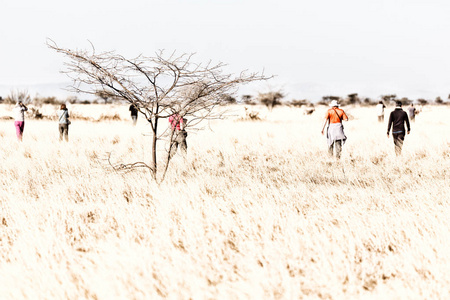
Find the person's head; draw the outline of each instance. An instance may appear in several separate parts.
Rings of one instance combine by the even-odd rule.
[[[400,101],[396,101],[396,107],[397,107],[401,108],[402,106],[402,102]]]
[[[383,102],[381,101],[379,101],[379,104],[383,104]]]
[[[23,104],[23,102],[22,101],[18,101],[16,105],[17,106],[22,106]]]
[[[65,110],[66,109],[66,105],[65,104],[61,104],[60,108],[61,110]]]
[[[331,107],[338,107],[339,105],[339,104],[337,100],[332,100],[330,104]]]
[[[414,106],[412,102],[410,105],[412,108]]]

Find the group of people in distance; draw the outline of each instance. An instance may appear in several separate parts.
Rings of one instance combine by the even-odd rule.
[[[15,122],[14,123],[18,140],[18,141],[22,142],[24,130],[25,124],[25,112],[29,110],[22,101],[18,101],[13,110],[14,118]],[[56,112],[58,119],[59,130],[60,136],[60,140],[64,139],[68,142],[68,132],[70,123],[68,110],[65,104],[61,104],[60,109]]]
[[[323,136],[327,124],[328,124],[327,131],[327,142],[330,157],[335,153],[335,157],[339,159],[341,157],[342,147],[347,138],[344,132],[343,121],[348,121],[348,118],[343,109],[340,109],[337,101],[333,100],[330,104],[331,108],[327,110],[321,132]],[[397,156],[401,155],[405,135],[410,133],[410,118],[412,122],[415,118],[415,113],[416,111],[412,103],[408,110],[409,112],[409,116],[402,108],[402,101],[396,101],[396,107],[390,114],[388,123],[387,136],[389,139],[390,132],[392,127],[392,134],[395,148],[395,152]],[[384,122],[384,111],[385,105],[380,101],[376,108],[379,122]]]
[[[327,110],[321,132],[323,136],[327,125],[327,138],[328,150],[330,157],[334,154],[336,158],[340,159],[342,151],[342,147],[347,139],[344,132],[343,121],[348,121],[348,117],[343,109],[339,108],[339,103],[334,99],[330,104],[330,108]],[[402,108],[402,101],[396,101],[396,107],[390,114],[387,131],[388,139],[392,128],[392,134],[395,147],[395,152],[397,156],[401,154],[404,139],[406,134],[410,134],[410,120],[414,122],[416,111],[412,103],[408,110],[409,116]],[[176,113],[168,118],[172,133],[172,142],[170,146],[170,158],[174,155],[178,147],[180,147],[184,155],[187,151],[187,143],[186,141],[187,133],[185,129],[186,119]],[[16,129],[16,134],[19,141],[22,141],[25,123],[25,119],[24,114],[28,109],[23,102],[18,101],[13,110],[15,118],[14,124]],[[68,109],[65,104],[61,104],[60,108],[57,112],[60,140],[68,141],[68,134],[70,122]],[[376,108],[379,122],[384,122],[384,110],[386,106],[380,101]],[[138,109],[133,103],[129,108],[133,124],[136,125],[138,114]]]

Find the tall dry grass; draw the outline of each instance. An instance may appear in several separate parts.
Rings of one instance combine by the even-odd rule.
[[[449,108],[433,107],[419,115],[406,139],[402,157],[395,157],[392,140],[386,137],[386,124],[377,123],[374,111],[368,108],[344,108],[353,117],[345,126],[348,139],[340,162],[327,157],[326,142],[320,131],[325,108],[320,108],[311,116],[300,115],[300,109],[276,108],[270,113],[259,107],[263,121],[239,121],[244,109],[237,106],[229,119],[207,123],[206,130],[189,132],[187,157],[175,156],[165,182],[158,187],[144,170],[123,174],[114,173],[102,159],[111,151],[114,162],[148,161],[150,154],[150,135],[144,121],[140,119],[136,128],[131,125],[126,106],[73,106],[70,111],[82,115],[121,114],[123,121],[99,122],[73,121],[69,131],[70,143],[59,143],[56,122],[26,120],[24,142],[17,143],[12,121],[0,121],[0,209],[0,299],[156,299],[160,298],[199,299],[347,299],[351,298],[396,299],[444,299],[450,296],[450,266],[449,177],[450,161]]]

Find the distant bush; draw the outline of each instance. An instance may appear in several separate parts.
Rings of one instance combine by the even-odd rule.
[[[256,121],[261,120],[260,116],[258,111],[249,110],[246,106],[245,109],[245,116],[239,119],[241,121]]]
[[[40,106],[49,104],[54,105],[58,105],[64,102],[57,99],[57,98],[53,96],[47,97],[41,97],[37,96],[33,99],[32,103],[37,106],[39,107]]]
[[[97,121],[120,121],[121,119],[121,117],[117,114],[112,115],[114,116],[106,115],[101,115]]]
[[[321,98],[323,99],[318,102],[317,103],[317,104],[322,105],[327,105],[327,107],[332,100],[337,100],[335,101],[341,102],[342,100],[342,98],[338,96],[334,96],[328,95],[330,96],[324,96]]]
[[[257,98],[261,104],[265,104],[264,105],[271,110],[276,106],[281,105],[281,100],[285,95],[280,91],[270,91],[272,92],[263,93],[259,93]]]
[[[310,106],[312,105],[309,100],[304,99],[302,100],[296,100],[294,99],[290,101],[286,104],[289,106],[299,107],[306,106]]]
[[[256,105],[257,103],[256,99],[251,95],[243,95],[241,98],[243,103],[247,105]]]
[[[351,105],[360,104],[361,102],[360,98],[359,98],[357,93],[352,93],[354,94],[349,94],[346,99],[345,99],[340,102],[341,105]]]
[[[4,103],[7,104],[15,104],[20,101],[24,103],[25,104],[27,104],[31,102],[31,98],[27,90],[18,90],[14,91],[10,91],[10,94],[4,99]]]
[[[79,102],[78,97],[76,96],[69,96],[66,98],[66,102],[71,103],[69,104],[74,104],[78,102]]]
[[[38,108],[30,107],[29,108],[27,112],[27,116],[30,118],[35,119],[43,119],[44,117],[42,113],[40,112]]]
[[[230,95],[226,95],[222,98],[224,98],[223,103],[225,105],[235,104],[237,103],[236,98],[235,98]]]
[[[418,99],[417,102],[421,105],[423,106],[428,104],[428,101],[424,99],[420,98],[422,99]]]

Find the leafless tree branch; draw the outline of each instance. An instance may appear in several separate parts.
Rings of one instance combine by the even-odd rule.
[[[73,91],[94,94],[100,91],[112,99],[123,100],[136,106],[139,112],[144,115],[150,125],[152,133],[152,159],[150,165],[140,162],[125,164],[114,165],[114,170],[126,170],[134,168],[148,168],[156,181],[158,166],[157,161],[156,144],[163,136],[167,136],[167,129],[160,129],[160,121],[168,118],[172,115],[176,114],[189,119],[186,125],[187,129],[207,119],[221,118],[221,112],[214,109],[218,106],[226,103],[225,99],[235,92],[239,85],[271,78],[258,73],[242,72],[238,75],[226,74],[222,71],[226,65],[220,62],[215,65],[210,61],[205,64],[193,62],[194,54],[177,54],[175,51],[166,56],[163,50],[157,52],[151,57],[140,56],[130,59],[117,54],[113,51],[98,53],[91,42],[92,51],[67,49],[59,47],[54,41],[48,39],[47,44],[49,48],[69,58],[65,64],[66,72],[73,82],[72,87]],[[167,171],[171,156],[167,154],[163,168],[163,179]],[[173,133],[168,139],[169,151],[173,144]]]

